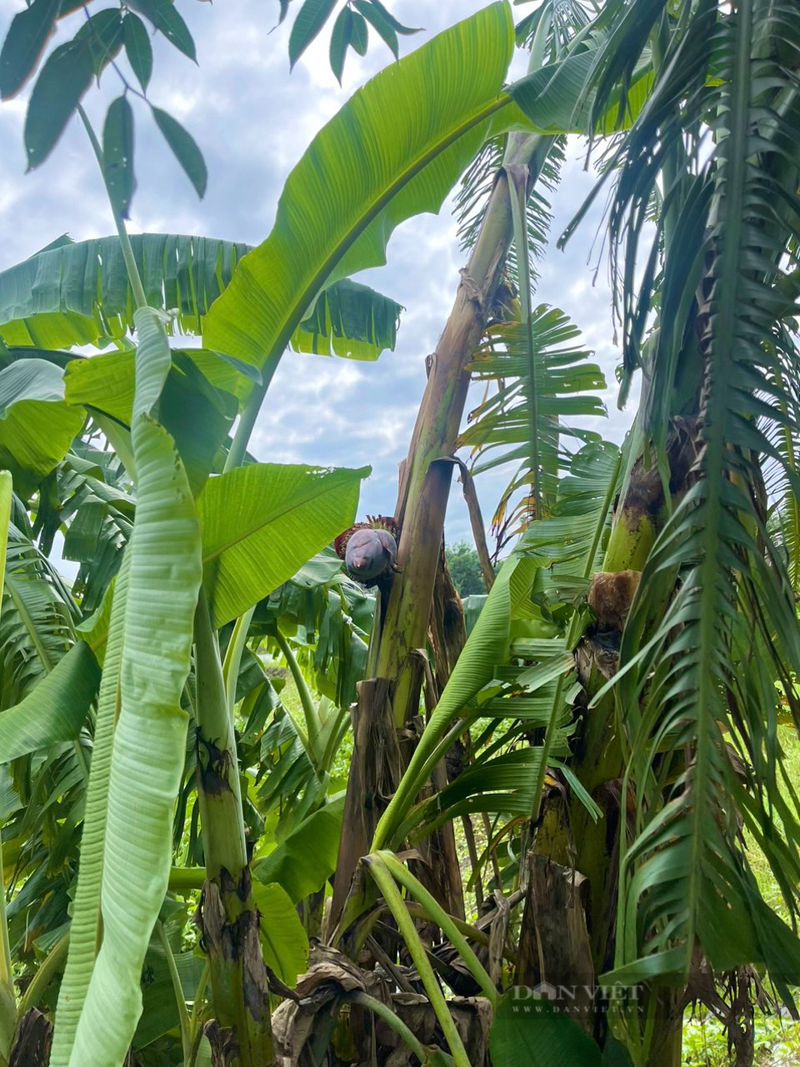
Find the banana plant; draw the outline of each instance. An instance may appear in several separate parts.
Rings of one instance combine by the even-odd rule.
[[[106,307],[123,327],[127,313],[138,339],[135,350],[89,360],[59,359],[23,343],[23,353],[7,348],[7,409],[63,415],[64,433],[42,457],[35,453],[36,425],[10,423],[10,452],[31,485],[51,475],[66,450],[65,439],[81,430],[88,410],[110,438],[126,443],[121,455],[136,493],[128,499],[132,527],[105,617],[103,672],[88,791],[81,863],[65,973],[61,986],[52,1062],[123,1062],[142,1009],[139,975],[167,886],[171,857],[172,809],[184,767],[188,714],[182,705],[195,644],[195,717],[198,733],[198,779],[206,862],[210,878],[204,895],[231,896],[226,880],[248,878],[237,775],[221,803],[211,778],[223,783],[225,772],[214,753],[230,751],[233,709],[226,695],[214,630],[245,615],[248,622],[254,605],[353,520],[361,471],[343,472],[255,464],[209,480],[216,453],[237,410],[237,398],[221,390],[187,357],[175,367],[159,309],[149,306],[133,248],[118,213],[118,257],[128,274],[117,307],[111,298]],[[271,1058],[268,1011],[245,999],[245,981],[266,982],[258,934],[258,909],[249,887],[236,907],[242,944],[255,933],[255,960],[230,967],[205,923],[217,1025],[237,1027],[243,1064]],[[56,323],[49,345],[88,340],[102,341],[107,318],[93,317],[97,292],[82,302],[73,293],[65,316],[58,291],[46,302],[8,311],[9,336],[30,342],[36,316]],[[358,311],[360,287],[343,285],[332,302],[318,302],[310,326],[313,347],[331,350],[343,317]],[[28,265],[35,275],[59,278],[73,247],[63,243]],[[119,836],[121,813],[131,804],[143,815],[134,837]],[[109,961],[122,950],[123,916],[133,900],[131,936],[109,981]],[[218,416],[200,424],[213,433],[200,441],[187,420],[204,409]],[[149,671],[143,639],[148,630],[159,646],[159,664]],[[235,677],[247,628],[237,624],[232,672]],[[132,755],[130,744],[137,730],[155,746]],[[97,273],[103,269],[96,249],[82,248],[70,262],[93,255]],[[94,1020],[109,1012],[117,1023],[101,1033]],[[70,378],[67,399],[63,364],[81,366]],[[102,916],[103,936],[97,949],[97,928]],[[69,493],[69,477],[55,480]],[[140,240],[142,258],[152,245]],[[378,316],[369,314],[371,337]],[[186,263],[194,249],[185,240]],[[168,274],[169,254],[159,264]],[[105,268],[114,259],[106,248]]]
[[[780,954],[773,947],[772,919],[759,911],[749,948],[745,948],[745,932],[740,928],[738,941],[731,934],[731,945],[738,944],[738,951],[723,955],[723,942],[715,936],[710,916],[715,910],[715,897],[708,882],[700,885],[702,863],[695,862],[708,845],[708,878],[723,877],[721,864],[726,864],[725,885],[735,889],[743,907],[746,893],[754,892],[752,876],[741,872],[735,877],[741,879],[737,890],[733,872],[742,865],[738,851],[726,835],[720,813],[730,812],[737,806],[749,812],[751,825],[759,828],[759,839],[769,819],[764,808],[758,816],[750,801],[742,798],[748,792],[739,786],[733,799],[734,778],[729,759],[722,756],[728,745],[717,729],[707,732],[695,742],[705,748],[702,757],[698,753],[674,785],[676,751],[686,738],[684,728],[705,703],[694,699],[694,685],[678,686],[679,670],[671,665],[680,662],[687,638],[685,629],[700,619],[695,613],[698,604],[704,603],[708,612],[707,639],[720,630],[711,620],[727,617],[719,599],[715,599],[715,590],[721,596],[724,588],[730,588],[725,602],[745,604],[763,618],[765,634],[772,643],[771,662],[777,679],[795,676],[789,656],[796,643],[796,623],[786,597],[791,584],[782,576],[780,553],[768,547],[766,563],[759,563],[756,576],[746,578],[744,588],[754,590],[743,600],[738,585],[726,586],[712,577],[710,567],[701,586],[684,586],[685,572],[681,571],[681,595],[673,600],[682,544],[686,568],[702,543],[694,509],[706,507],[704,489],[697,488],[687,493],[688,472],[695,468],[702,480],[703,463],[713,453],[731,470],[714,478],[714,492],[722,494],[716,514],[719,521],[741,523],[745,515],[744,526],[730,525],[729,534],[740,545],[735,551],[730,545],[728,572],[749,574],[750,562],[743,568],[737,559],[744,550],[752,560],[756,544],[762,545],[764,518],[759,519],[758,501],[764,499],[758,472],[753,472],[740,457],[748,457],[755,450],[781,465],[787,485],[794,474],[787,449],[776,449],[769,436],[770,421],[793,432],[791,397],[779,383],[780,367],[785,359],[791,361],[793,342],[787,341],[782,316],[789,312],[783,298],[778,298],[776,319],[757,307],[731,298],[726,306],[732,321],[723,351],[734,351],[734,308],[749,322],[748,315],[760,324],[759,343],[751,349],[753,363],[761,376],[748,369],[742,370],[752,392],[745,388],[745,381],[735,383],[737,405],[746,391],[751,419],[737,418],[726,437],[716,425],[700,433],[694,454],[692,424],[679,423],[690,414],[693,397],[706,403],[710,397],[711,381],[720,390],[733,380],[728,371],[706,379],[703,393],[697,371],[703,367],[702,359],[691,363],[697,352],[696,338],[708,328],[708,316],[717,305],[709,302],[712,291],[718,294],[719,283],[712,289],[705,247],[687,241],[688,230],[707,227],[722,242],[719,217],[708,220],[714,186],[709,175],[714,175],[720,211],[731,191],[729,173],[738,173],[740,197],[745,197],[745,178],[752,176],[756,184],[763,176],[743,163],[747,154],[743,140],[733,152],[729,139],[733,136],[724,122],[717,133],[722,146],[718,162],[701,169],[702,178],[695,178],[689,167],[683,182],[673,157],[681,153],[678,132],[686,115],[675,107],[675,100],[689,97],[697,108],[691,115],[707,115],[705,93],[708,83],[727,101],[717,114],[729,115],[728,96],[734,92],[733,86],[746,85],[751,65],[763,63],[770,70],[770,50],[780,49],[778,26],[785,27],[785,12],[776,12],[771,23],[766,11],[731,17],[730,25],[714,4],[692,21],[688,7],[674,19],[656,5],[650,11],[651,36],[624,9],[612,10],[603,27],[609,29],[597,55],[589,58],[595,70],[581,106],[594,131],[602,130],[611,93],[623,88],[619,98],[619,118],[633,114],[633,126],[627,137],[622,138],[619,153],[603,177],[606,182],[620,173],[616,200],[612,212],[612,236],[617,244],[630,250],[624,273],[620,271],[620,287],[625,297],[626,372],[641,365],[652,384],[648,382],[644,409],[637,432],[644,430],[653,441],[654,455],[642,459],[634,436],[626,457],[626,489],[604,563],[594,559],[583,581],[588,582],[599,564],[604,573],[622,571],[624,580],[635,588],[635,581],[624,576],[649,558],[641,580],[646,583],[639,591],[621,649],[620,680],[610,682],[608,688],[618,684],[620,693],[626,694],[619,735],[624,751],[628,732],[645,729],[639,734],[639,789],[636,812],[658,812],[652,816],[652,830],[648,833],[649,818],[642,814],[641,851],[627,843],[625,819],[620,820],[621,854],[629,858],[620,866],[633,895],[627,898],[627,912],[621,897],[617,929],[626,929],[629,941],[624,945],[617,941],[617,961],[629,954],[634,966],[617,966],[611,977],[620,981],[687,974],[698,941],[723,969],[727,965],[740,965],[745,959],[770,962],[780,983],[786,973],[794,973],[793,940],[781,938]],[[645,217],[644,209],[654,195],[656,176],[663,173],[667,192],[662,222],[665,237],[673,240],[667,245],[663,284],[658,298],[669,299],[670,315],[663,313],[659,327],[643,351],[641,338],[654,303],[655,286],[663,282],[656,274],[660,242],[655,243],[645,275],[644,297],[637,304],[633,291],[633,256]],[[451,737],[444,733],[451,707],[442,697],[411,765],[393,798],[374,841],[379,846],[395,825],[399,842],[411,827],[392,823],[421,787],[425,775],[444,754],[457,732]],[[767,736],[769,725],[759,725],[759,716],[769,722],[777,699],[767,674],[747,683],[750,713],[745,722],[745,738]],[[641,1057],[652,1057],[652,1062],[676,1063],[680,1044],[674,1040],[675,1026],[665,1026],[665,1037],[651,1027],[636,1049]],[[691,663],[699,678],[703,671],[713,672],[706,691],[710,700],[712,690],[720,700],[727,687],[725,672],[713,665],[725,662],[721,646],[715,655],[695,654],[683,661],[686,671]],[[716,54],[709,51],[708,26],[722,18],[719,34],[730,46],[726,65],[697,69],[697,56],[704,56],[707,63]],[[664,170],[644,165],[650,145],[668,121],[671,140],[664,152]],[[760,292],[765,305],[771,300],[771,286],[776,279],[784,289],[786,284],[777,268],[778,260],[759,259],[758,266],[771,272],[753,292],[754,300]],[[676,851],[674,877],[664,881],[661,866],[656,863],[672,826],[682,830],[671,838]],[[788,888],[795,859],[781,848],[771,853],[776,876]],[[774,255],[788,255],[788,269],[791,275],[793,250],[786,223],[775,245],[769,245]],[[711,803],[700,802],[694,785],[695,775],[705,773],[702,785],[723,791]],[[459,707],[474,696],[480,675],[466,676],[466,689],[454,693],[454,700]],[[743,245],[735,252],[728,251],[731,293],[741,260]],[[751,486],[749,507],[744,498],[735,503],[733,489],[725,501],[726,486]],[[771,241],[775,228],[757,216],[754,230],[746,233],[753,238],[763,229]],[[759,31],[752,56],[745,59],[744,42],[755,25]],[[502,614],[507,618],[509,586],[499,578],[496,597],[504,599]],[[787,84],[775,87],[778,97],[783,90],[787,110],[793,116],[794,96]],[[642,930],[652,939],[648,953],[640,959],[636,957]],[[748,120],[746,111],[741,111],[741,130],[750,130],[759,114],[755,105]],[[684,893],[675,886],[693,883],[690,912],[683,911]],[[775,189],[784,203],[788,189],[793,188],[791,171]],[[761,147],[778,173],[786,165],[781,153],[769,157],[767,143]],[[777,413],[759,401],[759,390],[777,399]],[[644,77],[650,59],[643,57],[642,46],[650,47],[656,70]],[[622,798],[635,778],[629,762],[628,773],[622,778]],[[664,621],[652,631],[654,605],[661,605]],[[728,729],[733,738],[744,727],[738,716]],[[394,641],[398,632],[397,617],[391,616],[388,631]],[[340,933],[360,907],[356,901],[342,922]],[[531,105],[523,89],[513,93],[521,106]],[[744,693],[733,698],[735,709],[748,707]],[[748,747],[747,763],[754,758],[746,740],[739,745],[740,759]],[[648,483],[654,487],[653,498],[642,500],[642,490]],[[655,699],[650,711],[639,711],[639,701]],[[665,524],[661,542],[652,550],[653,536]],[[775,787],[769,791],[769,804],[781,804]],[[755,671],[765,658],[755,651],[751,655]],[[778,123],[774,137],[788,135],[789,121],[784,128]],[[739,41],[739,68],[735,68],[733,42]],[[541,803],[539,789],[534,790],[534,817]],[[602,878],[607,881],[612,857],[606,857]],[[757,336],[750,326],[742,326],[741,337]],[[660,927],[656,921],[661,903],[667,909]],[[753,80],[753,94],[766,90],[762,82]],[[760,438],[750,435],[750,426],[763,426]],[[546,761],[542,760],[534,779],[540,783]],[[720,814],[715,834],[706,822]],[[678,205],[684,203],[696,214],[680,214]],[[457,667],[448,686],[463,680]],[[732,150],[734,171],[723,170]],[[663,733],[655,716],[658,707],[664,717]],[[688,272],[684,249],[695,257]],[[662,760],[665,742],[674,760]],[[491,649],[488,631],[479,647]],[[686,316],[700,316],[691,330]],[[651,91],[643,109],[641,91]],[[536,446],[535,435],[527,434],[526,443]],[[428,621],[424,612],[416,618],[420,626]],[[590,697],[602,702],[603,694],[590,691]],[[597,715],[610,728],[615,720]],[[700,412],[708,420],[711,411],[700,406]],[[766,771],[767,761],[758,756],[758,764]],[[761,352],[782,354],[769,360]],[[494,589],[483,612],[490,611]],[[787,830],[787,839],[794,840],[794,829]],[[420,430],[416,431],[414,445],[420,442]],[[736,364],[749,368],[743,357]],[[745,636],[735,637],[739,648]],[[767,182],[775,180],[767,168]],[[758,598],[769,596],[769,606]],[[537,444],[548,442],[544,433]],[[486,627],[490,626],[491,612],[486,617]],[[519,563],[509,573],[518,574]],[[741,27],[749,17],[746,33]],[[654,808],[654,796],[662,799]],[[729,72],[737,70],[735,82]],[[709,443],[713,435],[715,454]],[[710,555],[712,542],[705,542]],[[713,537],[722,537],[718,527]],[[482,628],[480,619],[474,633]],[[451,791],[458,797],[457,785]]]
[[[599,117],[615,84],[626,84],[648,51],[655,65],[649,100],[618,145],[599,185],[614,183],[610,214],[612,265],[624,324],[623,400],[636,370],[645,378],[642,405],[627,451],[622,495],[596,589],[638,585],[610,680],[590,681],[586,745],[573,766],[579,777],[604,765],[633,821],[619,818],[619,869],[578,824],[577,868],[590,875],[592,908],[603,945],[595,960],[610,982],[654,984],[645,1016],[631,1008],[622,1022],[630,1052],[643,1064],[680,1063],[680,1012],[663,986],[690,982],[699,957],[718,974],[755,962],[773,975],[782,996],[789,1000],[789,977],[797,973],[797,940],[761,899],[735,824],[743,820],[767,856],[791,917],[795,912],[797,813],[778,788],[784,754],[766,738],[774,737],[784,683],[795,674],[797,627],[790,573],[792,539],[769,521],[764,478],[770,472],[784,494],[795,479],[793,456],[796,342],[786,326],[796,251],[792,230],[797,157],[769,150],[797,126],[792,60],[785,66],[788,11],[751,4],[732,13],[711,2],[696,9],[608,5],[609,32],[587,89],[586,104]],[[644,245],[647,210],[658,199],[658,239],[649,247],[643,284],[634,281],[634,264]],[[780,845],[773,839],[771,806],[783,812]],[[762,127],[763,108],[776,108],[776,124]],[[547,851],[553,844],[540,833],[537,846]],[[620,895],[615,917],[613,902],[617,875]],[[592,746],[606,736],[602,758]],[[794,691],[784,698],[793,715]]]
[[[203,593],[197,613],[197,700],[195,712],[200,733],[198,771],[207,864],[211,878],[206,894],[214,887],[225,908],[230,906],[247,863],[243,839],[230,829],[242,820],[237,774],[230,775],[216,753],[232,751],[230,710],[219,660],[214,651],[214,628],[240,617],[261,597],[290,576],[304,559],[352,521],[351,497],[342,511],[329,476],[254,466],[238,469],[235,445],[224,476],[200,482],[197,510],[203,545],[199,559],[204,563]],[[87,1052],[91,1029],[86,1021],[98,1008],[98,982],[105,973],[105,938],[94,966],[88,948],[88,932],[97,921],[99,885],[112,875],[104,867],[80,874],[84,889],[76,904],[76,930],[82,935],[73,937],[62,993],[54,1054],[56,1063]],[[244,1062],[269,1054],[268,1019],[248,1017],[241,991],[242,973],[232,974],[230,966],[210,947],[212,984],[222,1024],[236,1026]],[[105,810],[113,811],[113,759],[109,753],[105,766],[95,758],[96,797],[91,792],[86,802],[97,821],[96,833],[101,841],[105,836]],[[104,667],[105,677],[125,666],[123,608],[112,608]],[[114,368],[93,360],[79,373],[69,399],[88,403],[101,375],[114,374],[121,361],[114,356]],[[129,418],[133,475],[137,482],[137,510],[131,544],[134,549],[142,503],[135,429],[140,410],[139,383],[135,380]],[[133,315],[139,329],[155,320],[146,315],[146,292],[140,276],[137,290],[134,252],[121,232],[123,253],[133,294],[140,307]],[[314,502],[317,528],[307,537],[298,537],[298,525],[288,526],[284,515]],[[121,1024],[102,1055],[115,1056],[112,1047],[121,1047],[138,1007],[135,998],[120,1015]],[[171,360],[164,362],[164,342],[160,340],[160,381],[145,410],[151,411],[169,379]],[[262,531],[269,527],[272,540],[284,550],[279,570]],[[116,605],[132,576],[122,570],[113,591]],[[286,339],[288,344],[306,313],[295,300],[291,314],[297,319]],[[107,730],[116,752],[113,713],[106,712]],[[302,297],[307,307],[318,295],[306,285]],[[143,912],[139,949],[150,934]],[[213,779],[228,783],[220,792],[207,788]],[[273,510],[260,503],[271,490]],[[238,625],[237,642],[246,636],[246,625]],[[240,548],[235,530],[247,529]],[[233,885],[229,888],[221,882],[223,870]],[[326,531],[321,541],[314,543],[321,527]],[[152,910],[153,896],[142,901]],[[319,515],[320,502],[324,501],[327,509]],[[175,774],[175,754],[169,768]],[[101,708],[108,704],[101,693]],[[175,738],[171,752],[178,753]],[[132,549],[125,556],[136,559]]]
[[[115,1066],[165,1036],[141,977],[154,965],[186,1067],[207,1057],[239,1067],[270,1063],[297,1039],[324,1056],[341,1006],[383,1021],[422,1062],[467,1064],[471,1057],[438,982],[470,981],[497,1012],[490,1039],[495,1060],[676,1065],[681,1057],[665,984],[685,985],[698,958],[716,973],[754,965],[770,973],[788,1003],[800,956],[792,930],[762,901],[738,830],[744,824],[767,858],[791,916],[796,910],[798,819],[777,740],[779,715],[796,714],[796,343],[797,31],[788,8],[756,0],[730,5],[609,2],[596,20],[578,4],[544,4],[514,28],[508,3],[493,3],[372,80],[324,127],[285,184],[272,234],[258,247],[124,232],[131,172],[112,168],[115,130],[97,151],[111,195],[119,237],[77,244],[62,240],[0,277],[0,460],[12,473],[0,634],[3,655],[0,794],[4,816],[4,985],[0,1056],[27,1055],[24,1031],[59,983],[52,1064]],[[246,447],[263,399],[286,348],[369,359],[394,343],[399,307],[348,278],[383,261],[392,230],[419,211],[437,210],[466,171],[461,218],[471,259],[434,361],[399,495],[400,548],[388,596],[363,595],[321,551],[353,520],[365,471],[254,463]],[[540,188],[554,181],[566,134],[613,137],[599,187],[611,182],[611,257],[624,328],[623,400],[637,371],[646,379],[639,417],[622,453],[569,424],[575,414],[599,415],[599,378],[558,311],[533,308],[534,250],[548,225]],[[503,988],[528,976],[523,945],[541,920],[528,850],[586,874],[589,907],[581,912],[594,973],[646,988],[645,1002],[611,1017],[618,1039],[597,1041],[550,1010],[522,1033]],[[497,512],[519,536],[462,648],[431,607],[448,589],[439,556],[454,450],[460,439],[488,466],[494,455],[520,463]],[[475,890],[492,864],[498,916],[490,936],[441,905],[445,849],[457,819],[468,837]],[[437,1037],[426,1045],[391,1006],[362,989],[364,972],[332,947],[377,960],[397,989],[424,989]],[[312,994],[321,972],[336,991],[313,1022],[286,1036],[287,999],[272,1020],[271,1001],[309,967],[298,989]],[[346,803],[327,779],[355,696],[356,749]],[[327,952],[308,948],[295,905],[307,920],[328,880],[335,883]],[[333,32],[338,73],[348,45],[360,49],[373,2],[345,6]],[[198,890],[202,950],[185,952],[188,927],[173,916],[170,894]],[[497,388],[459,439],[466,386],[473,372]],[[46,557],[58,532],[82,569],[71,591]],[[268,673],[279,655],[300,694],[299,715],[282,705]],[[305,2],[294,25],[310,40],[336,5]],[[530,49],[529,75],[504,87],[515,39]],[[18,1004],[9,978],[11,953],[37,976]],[[519,952],[507,946],[511,908],[524,901]],[[92,25],[75,48],[103,66],[116,44],[95,58]],[[22,26],[47,25],[53,6],[37,0]],[[378,780],[365,779],[378,740],[389,757]],[[204,349],[169,347],[168,336],[202,334]],[[647,221],[655,217],[658,240],[641,256]],[[87,359],[70,349],[83,343],[108,350]],[[388,908],[409,955],[380,917]],[[414,919],[439,926],[435,944]],[[347,1046],[344,1016],[335,1048]],[[551,913],[547,930],[569,927]]]
[[[795,411],[787,383],[796,371],[796,342],[785,326],[790,310],[778,294],[792,283],[794,198],[798,159],[771,152],[798,120],[791,62],[784,58],[789,9],[748,2],[731,15],[711,4],[679,14],[682,28],[666,13],[651,14],[649,36],[661,60],[648,106],[619,148],[618,177],[611,218],[615,249],[625,231],[629,258],[642,237],[635,205],[652,191],[656,173],[664,182],[662,275],[656,276],[654,251],[639,297],[633,298],[628,257],[621,289],[625,303],[626,371],[640,364],[650,383],[641,427],[664,486],[659,507],[654,488],[645,504],[656,518],[655,542],[647,555],[637,596],[622,642],[616,692],[627,760],[625,783],[636,798],[633,837],[621,843],[619,911],[614,973],[687,976],[699,945],[715,970],[727,970],[745,960],[757,959],[773,974],[784,997],[798,961],[798,943],[759,899],[746,853],[719,812],[739,812],[762,844],[794,914],[797,904],[786,877],[795,864],[796,815],[776,793],[782,753],[766,743],[778,710],[770,686],[796,671],[797,622],[785,559],[768,525],[762,467],[774,463],[788,486],[796,480],[790,450],[775,448],[774,440],[795,435]],[[656,128],[663,132],[664,156],[648,175],[633,155]],[[629,478],[629,505],[620,511],[616,541],[631,540],[632,494],[643,485],[636,469]],[[785,849],[771,846],[771,805],[785,811]],[[689,472],[673,443],[687,425],[695,446]],[[701,127],[710,133],[710,153],[694,173]],[[656,848],[663,864],[658,889],[646,870]],[[661,307],[657,327],[646,341],[647,313],[657,300]],[[608,52],[597,94],[620,60]],[[704,235],[703,243],[683,244],[685,225]],[[744,754],[743,778],[732,772],[732,752]],[[689,104],[686,111],[673,108],[678,85]],[[724,915],[712,911],[718,891],[728,901]],[[775,125],[762,126],[763,107],[775,110]],[[680,144],[681,133],[696,121],[695,134]],[[786,699],[794,715],[794,692]]]
[[[429,833],[431,819],[443,819],[471,811],[484,810],[518,814],[532,811],[537,794],[532,767],[541,763],[539,749],[528,747],[514,753],[514,738],[523,732],[545,726],[558,739],[552,756],[565,756],[569,730],[563,733],[574,698],[575,666],[572,651],[582,630],[571,625],[575,617],[585,627],[590,617],[577,611],[576,592],[585,591],[608,535],[611,506],[619,481],[619,453],[615,446],[604,444],[587,445],[577,457],[571,474],[562,480],[554,516],[533,522],[502,568],[400,784],[379,825],[373,843],[376,849],[399,844],[415,826]],[[456,738],[477,723],[496,729],[505,718],[513,725],[500,733],[500,744],[489,745],[479,759],[438,796],[414,806],[422,784]],[[514,758],[495,756],[506,744]],[[522,779],[513,778],[513,767],[524,769]]]
[[[0,1048],[0,1057],[7,1064],[12,1044],[16,1021],[16,1010],[11,951],[4,891],[0,896],[0,940],[2,944],[2,973],[0,977]],[[0,476],[0,562],[4,563],[0,575],[0,582],[2,582],[5,569],[8,530],[10,522],[12,498],[12,480],[10,474],[4,471]],[[0,840],[0,875],[3,875],[3,860],[2,843]]]

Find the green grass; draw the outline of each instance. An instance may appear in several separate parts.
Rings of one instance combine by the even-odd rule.
[[[755,1022],[756,1031],[755,1044],[755,1064],[759,1067],[796,1067],[800,1062],[800,1023],[787,1018],[757,1012]],[[721,1023],[709,1015],[691,1017],[687,1015],[683,1032],[683,1067],[729,1067],[732,1061],[728,1053],[726,1036]]]
[[[800,1024],[787,1016],[767,1014],[757,1009],[755,1016],[755,1066],[760,1067],[797,1067],[800,1063]],[[708,1013],[699,1011],[693,1015],[687,1012],[684,1022],[683,1039],[683,1067],[728,1067],[733,1061],[727,1049],[727,1041],[722,1024]],[[750,837],[746,835],[749,859],[762,895],[769,906],[784,919],[788,920],[788,910],[779,887],[763,854]],[[800,789],[800,743],[792,726],[779,727],[779,737],[785,753],[787,773],[794,787]]]

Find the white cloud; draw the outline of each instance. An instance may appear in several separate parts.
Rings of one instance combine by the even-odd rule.
[[[199,68],[157,37],[155,73],[149,94],[154,104],[169,109],[187,126],[205,153],[210,175],[207,197],[200,203],[153,123],[146,104],[135,99],[138,191],[134,203],[131,229],[197,233],[257,244],[268,235],[283,182],[315,133],[361,83],[392,60],[384,45],[373,38],[365,60],[349,54],[341,89],[329,70],[326,31],[289,76],[287,51],[288,23],[270,34],[278,13],[275,0],[228,0],[214,5],[179,3],[197,40]],[[386,353],[376,365],[289,355],[281,364],[256,428],[252,447],[263,460],[374,466],[374,474],[364,487],[362,510],[387,512],[394,508],[398,462],[404,457],[425,382],[425,357],[433,350],[447,318],[466,257],[457,247],[453,219],[446,208],[439,217],[425,216],[410,221],[392,236],[386,268],[365,272],[362,279],[406,305],[396,353]],[[27,176],[22,141],[23,101],[0,105],[0,269],[15,263],[67,230],[76,240],[113,231],[101,183],[80,123],[73,121],[49,161]],[[612,344],[609,294],[603,270],[595,286],[586,260],[600,220],[596,208],[562,254],[551,248],[542,267],[538,299],[562,306],[583,329],[607,375],[610,420],[605,433],[619,441],[630,417],[616,412],[613,369],[620,356]],[[484,6],[483,0],[396,0],[396,15],[408,24],[426,26],[426,32],[400,42],[406,52],[444,27]],[[554,234],[559,234],[592,185],[575,153],[556,196]],[[100,90],[89,93],[86,106],[99,127],[108,101],[123,89],[114,71],[105,72]],[[470,534],[459,486],[454,482],[447,536],[456,539]],[[500,475],[488,475],[478,483],[487,521],[502,483]],[[80,11],[61,25],[58,41],[67,40],[84,18]],[[6,1],[0,12],[0,35],[4,36],[10,16],[23,5]]]

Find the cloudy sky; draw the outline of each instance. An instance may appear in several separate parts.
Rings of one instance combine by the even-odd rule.
[[[339,109],[352,91],[393,59],[383,44],[372,39],[364,60],[349,52],[342,89],[331,73],[327,57],[328,31],[311,47],[290,76],[287,54],[288,23],[274,31],[278,0],[218,0],[215,4],[178,0],[197,43],[198,67],[156,37],[155,70],[148,97],[186,124],[202,148],[210,171],[207,195],[200,202],[155,129],[146,104],[134,98],[138,189],[132,209],[130,232],[159,231],[205,235],[257,244],[269,234],[282,184],[317,130]],[[424,359],[434,348],[448,314],[465,257],[459,250],[448,206],[438,217],[422,216],[403,225],[390,241],[387,266],[360,277],[405,306],[397,349],[374,365],[290,354],[282,361],[250,445],[261,460],[374,467],[361,499],[364,513],[393,510],[398,462],[404,457],[425,379]],[[22,135],[26,97],[0,104],[0,270],[30,255],[66,231],[76,240],[109,234],[113,228],[96,165],[77,119],[71,124],[53,154],[39,170],[26,175]],[[536,299],[561,306],[575,321],[606,372],[609,419],[601,429],[605,436],[621,441],[631,413],[617,411],[613,371],[620,354],[614,345],[605,265],[593,280],[598,251],[592,249],[600,217],[590,217],[564,252],[549,248]],[[405,53],[483,5],[481,0],[392,0],[391,9],[406,25],[425,26],[424,32],[400,42]],[[555,200],[554,234],[559,233],[592,185],[576,143]],[[116,74],[109,69],[99,90],[89,91],[87,109],[100,127],[107,102],[122,90]],[[470,536],[467,516],[456,484],[448,517],[448,541]],[[485,516],[490,516],[504,480],[488,475],[478,487]],[[0,34],[4,37],[10,20],[25,0],[0,0]],[[80,13],[62,23],[55,43],[70,39],[83,17]]]

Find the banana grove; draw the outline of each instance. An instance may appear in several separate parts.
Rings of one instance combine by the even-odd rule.
[[[333,75],[379,40],[396,56],[320,129],[283,185],[272,229],[260,244],[127,229],[135,186],[134,109],[148,114],[201,197],[208,177],[201,144],[150,97],[154,35],[195,59],[190,12],[168,0],[81,6],[67,0],[35,0],[12,17],[0,56],[0,95],[27,98],[24,141],[30,169],[45,166],[68,121],[81,123],[108,201],[109,237],[62,239],[0,274],[0,1067],[574,1067],[681,1067],[683,1016],[691,1004],[722,1021],[735,1067],[754,1064],[757,1013],[794,1012],[799,975],[800,804],[786,754],[800,716],[799,354],[800,24],[792,0],[551,0],[490,3],[438,34],[420,37],[380,0],[280,0],[293,66],[323,33]],[[386,263],[390,236],[407,220],[454,203],[465,264],[433,355],[391,515],[363,516],[358,496],[370,469],[261,462],[251,434],[282,400],[273,383],[278,363],[312,353],[368,362],[395,348],[404,308],[353,276]],[[619,403],[636,396],[634,422],[621,447],[603,438],[605,376],[566,313],[535,298],[566,151],[580,137],[598,163],[595,185],[557,242],[566,245],[601,201],[621,351]],[[446,565],[443,524],[455,473],[463,482],[487,594],[460,598]],[[122,87],[96,131],[81,102],[101,75]],[[492,550],[478,499],[488,470],[509,478],[491,509]]]

